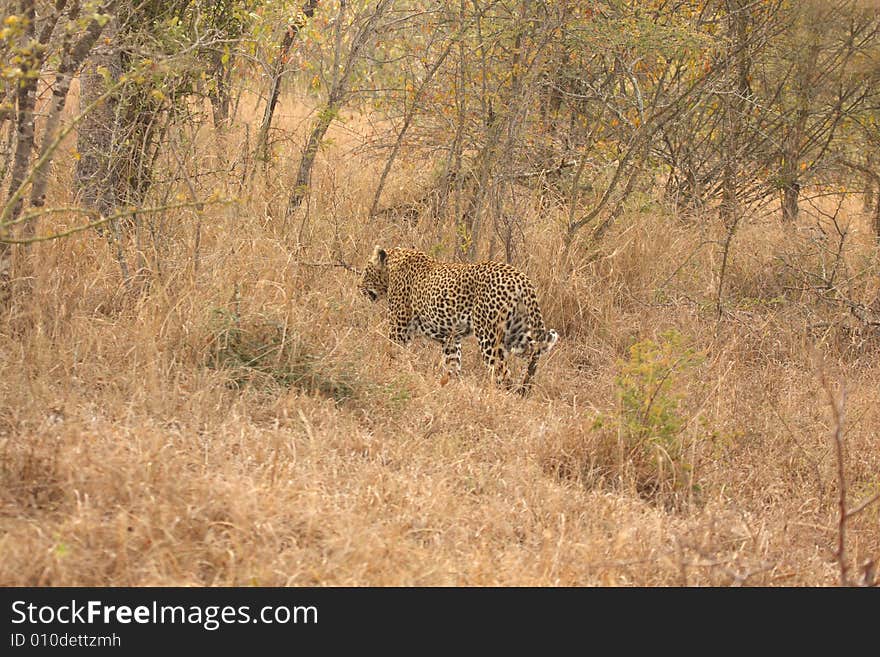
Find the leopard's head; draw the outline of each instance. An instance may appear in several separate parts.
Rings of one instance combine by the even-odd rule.
[[[368,297],[374,302],[387,294],[388,284],[387,252],[377,245],[374,249],[373,253],[364,270],[358,288],[361,293]]]

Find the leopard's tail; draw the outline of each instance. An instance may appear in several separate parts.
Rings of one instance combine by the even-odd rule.
[[[531,314],[524,303],[518,302],[511,310],[502,328],[504,348],[506,352],[518,355],[523,355],[531,349],[533,330],[531,324]]]

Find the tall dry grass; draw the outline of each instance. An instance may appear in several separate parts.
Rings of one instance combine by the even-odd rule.
[[[207,208],[199,224],[191,209],[167,213],[158,242],[145,241],[151,271],[127,289],[110,247],[92,232],[33,247],[27,257],[28,282],[0,326],[0,582],[9,585],[823,585],[836,583],[837,485],[830,413],[816,368],[848,388],[845,468],[851,501],[863,499],[880,488],[880,376],[876,340],[848,330],[841,312],[796,289],[797,272],[782,263],[817,266],[808,227],[793,233],[766,217],[750,216],[736,237],[727,274],[724,321],[717,323],[715,307],[721,232],[710,217],[683,219],[646,197],[623,217],[598,250],[579,240],[564,250],[560,213],[521,202],[527,245],[517,250],[517,264],[536,281],[548,325],[560,330],[561,342],[539,368],[534,392],[524,400],[493,388],[470,341],[465,343],[463,379],[440,388],[438,347],[424,341],[404,350],[386,340],[384,309],[357,296],[353,273],[326,264],[341,256],[358,266],[376,242],[435,249],[451,236],[424,219],[417,225],[365,218],[377,166],[360,147],[369,137],[369,124],[351,116],[322,154],[307,214],[286,222],[282,216],[306,110],[300,105],[278,119],[290,136],[270,170],[240,187],[240,171],[195,179],[202,193],[214,186],[240,197],[236,205]],[[623,421],[621,376],[633,371],[633,344],[669,345],[670,329],[695,356],[690,366],[674,370],[662,401],[681,423],[658,443],[652,427],[636,433]],[[880,512],[876,505],[850,522],[847,550],[855,568],[880,554]],[[218,156],[234,162],[244,151],[245,130],[239,125],[221,152],[207,130],[197,135],[193,165],[209,170]],[[854,206],[844,212],[853,232],[846,253],[854,267],[877,258],[867,224]],[[401,200],[425,177],[423,162],[401,161],[388,194]],[[68,152],[54,169],[52,203],[70,201],[72,159]],[[876,287],[876,269],[854,282],[866,294]],[[43,232],[75,220],[62,216],[41,225]]]

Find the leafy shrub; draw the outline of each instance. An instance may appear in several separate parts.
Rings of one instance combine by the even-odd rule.
[[[691,348],[683,336],[674,330],[662,333],[658,341],[645,339],[630,346],[628,359],[618,363],[619,373],[615,380],[618,402],[617,428],[619,441],[635,471],[637,487],[644,493],[673,492],[681,490],[688,482],[691,465],[688,460],[688,448],[681,436],[686,420],[681,408],[686,397],[685,376],[688,371],[702,362],[703,357]]]

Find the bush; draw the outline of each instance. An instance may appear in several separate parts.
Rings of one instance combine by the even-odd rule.
[[[647,338],[634,344],[629,348],[629,358],[618,363],[619,373],[615,380],[618,403],[617,426],[619,439],[627,457],[625,461],[634,467],[637,487],[644,494],[654,495],[661,492],[678,493],[689,483],[691,468],[687,455],[688,449],[681,435],[686,423],[681,407],[686,397],[685,373],[703,361],[703,357],[691,348],[684,337],[673,329],[662,334],[658,342]]]

